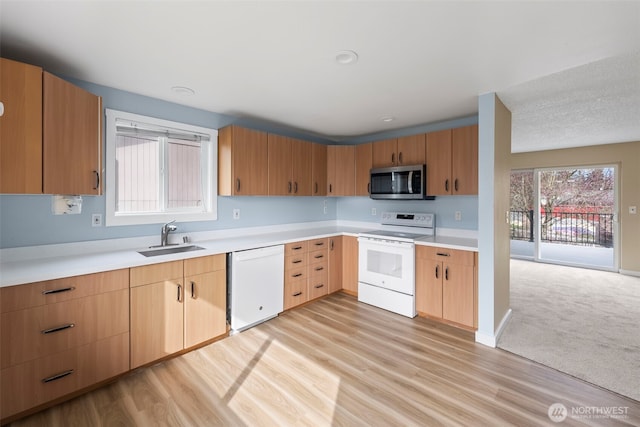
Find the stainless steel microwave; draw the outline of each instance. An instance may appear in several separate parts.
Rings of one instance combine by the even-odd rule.
[[[414,165],[378,168],[374,168],[370,170],[370,198],[375,199],[413,200],[426,199],[432,200],[436,197],[426,195],[426,165],[422,164],[420,165]]]

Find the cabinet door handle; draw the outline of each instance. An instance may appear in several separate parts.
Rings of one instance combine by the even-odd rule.
[[[323,284],[318,284],[313,287],[316,289],[318,289],[323,287],[325,285]]]
[[[196,285],[194,281],[192,281],[190,282],[191,286],[191,297],[192,299],[196,299],[197,298],[196,293]]]
[[[72,369],[65,371],[46,378],[42,379],[42,383],[48,383],[56,380],[61,379],[73,373],[75,371]]]
[[[315,185],[315,189],[314,193],[317,194],[318,192],[318,184],[316,181]]]
[[[92,189],[97,190],[98,190],[100,186],[100,176],[99,172],[94,170],[93,172],[94,172],[96,180],[95,181],[95,187]]]
[[[448,272],[449,270],[447,266],[445,269],[445,280],[448,280]]]
[[[332,193],[332,184],[329,184],[329,193]]]
[[[443,256],[448,257],[451,255],[448,253],[439,252],[435,253],[439,256]]]
[[[240,192],[241,184],[240,180],[238,177],[236,180],[236,192]]]
[[[399,162],[399,164],[402,164],[403,163],[402,152],[400,152],[398,156]]]
[[[370,183],[367,183],[367,193],[370,194],[371,194],[370,185]]]
[[[71,286],[73,287],[59,288],[60,289],[45,290],[41,291],[42,295],[47,295],[65,292],[71,291],[75,290],[75,287]]]
[[[295,273],[297,274],[293,274],[292,277],[298,277],[302,276],[302,273]]]
[[[435,271],[435,276],[438,280],[439,276],[439,266],[436,266]]]
[[[458,180],[457,177],[454,181],[454,190],[457,192],[459,189],[458,184]]]
[[[178,284],[177,287],[177,300],[178,302],[182,302],[182,285]]]
[[[445,191],[447,191],[448,193],[449,189],[449,179],[446,179],[445,182]]]
[[[334,241],[332,238],[330,241],[330,250],[334,250]]]
[[[294,183],[294,193],[296,193],[297,195],[298,191],[298,185],[297,181],[295,182]]]
[[[291,193],[292,191],[292,184],[290,180],[288,183],[288,193]]]
[[[74,323],[70,323],[68,324],[59,326],[47,329],[41,331],[42,334],[49,334],[76,327]]]
[[[301,290],[300,292],[294,293],[292,296],[296,297],[302,295],[302,294]]]
[[[391,159],[391,163],[395,165],[395,153],[392,153]]]

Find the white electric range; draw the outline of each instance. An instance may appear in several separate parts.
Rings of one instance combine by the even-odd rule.
[[[435,214],[424,213],[383,212],[382,220],[383,229],[359,233],[358,300],[365,303],[399,314],[412,318],[416,316],[415,299],[415,239],[435,235]]]

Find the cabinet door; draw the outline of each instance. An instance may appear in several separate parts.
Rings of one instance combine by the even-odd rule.
[[[229,126],[219,130],[218,145],[218,193],[223,196],[238,195],[268,195],[268,146],[266,133],[235,126]]]
[[[357,295],[358,287],[358,242],[356,237],[350,236],[343,236],[343,275],[342,286],[344,291],[352,295]]]
[[[408,165],[425,164],[425,134],[420,134],[416,135],[406,136],[397,139],[397,165]]]
[[[474,327],[474,266],[458,264],[449,264],[443,262],[444,274],[442,288],[442,317],[446,320],[454,322],[470,327]]]
[[[375,142],[372,144],[373,154],[372,160],[373,160],[372,164],[374,168],[395,166],[398,162],[397,155],[397,141],[395,138]]]
[[[467,195],[476,195],[478,192],[478,125],[466,126],[468,127],[457,128],[452,130],[452,161],[453,181],[452,194]]]
[[[329,280],[329,293],[335,292],[342,289],[343,259],[342,236],[337,236],[329,238]]]
[[[42,194],[42,68],[0,58],[0,100],[4,103],[5,113],[0,119],[0,193],[35,194]]]
[[[328,195],[333,196],[355,196],[355,146],[338,146],[334,145],[328,147]]]
[[[357,145],[355,148],[356,189],[355,190],[355,196],[369,196],[370,192],[370,169],[372,168],[373,160],[372,155],[373,157],[372,144],[370,143]]]
[[[293,195],[293,183],[291,178],[292,152],[292,141],[290,138],[273,134],[268,134],[268,195]]]
[[[416,310],[420,313],[439,318],[442,318],[442,263],[429,259],[424,258],[420,256],[420,248],[416,248]]]
[[[311,194],[314,196],[326,196],[327,184],[327,146],[322,144],[312,143],[312,183]]]
[[[291,156],[292,160],[291,169],[292,172],[291,179],[293,183],[293,195],[302,196],[308,196],[312,195],[312,166],[313,162],[312,155],[312,146],[309,142],[293,139],[291,141]]]
[[[452,187],[451,176],[451,157],[452,153],[451,140],[451,129],[426,134],[426,157],[427,179],[427,191],[429,195],[446,195],[451,194]]]
[[[131,332],[131,369],[135,368],[167,356],[183,349],[183,335],[184,325],[183,310],[184,288],[181,282],[173,280],[169,280],[161,282],[130,288]]]
[[[184,348],[188,348],[226,333],[226,270],[219,270],[197,275],[185,277],[185,284],[186,288],[184,314]]]
[[[101,160],[102,150],[102,111],[101,98],[44,71],[43,76],[43,188],[45,194],[75,194],[100,195],[102,184],[101,174],[102,168]]]

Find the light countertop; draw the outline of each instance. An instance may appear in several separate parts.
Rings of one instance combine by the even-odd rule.
[[[233,235],[233,231],[227,231],[223,237],[201,240],[194,240],[189,244],[194,244],[205,249],[195,251],[149,257],[142,256],[136,251],[147,249],[148,245],[131,246],[131,242],[123,243],[123,249],[118,248],[113,242],[105,243],[106,250],[100,250],[100,242],[67,244],[63,250],[41,247],[23,248],[10,256],[3,255],[0,264],[0,287],[9,286],[73,276],[134,267],[178,260],[289,243],[297,241],[342,235],[357,236],[360,232],[372,229],[352,226],[329,225],[302,227],[291,229],[278,229],[268,232],[261,228],[257,234],[239,230],[237,235]],[[417,245],[437,246],[455,249],[477,251],[477,240],[472,238],[452,237],[438,235],[416,241]],[[74,245],[71,250],[65,250],[70,245]]]

